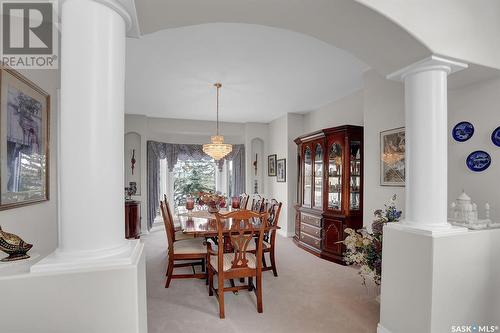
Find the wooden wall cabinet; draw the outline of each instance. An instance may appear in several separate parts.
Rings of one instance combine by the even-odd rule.
[[[339,263],[344,264],[343,255],[345,248],[340,242],[345,238],[344,228],[361,229],[363,224],[363,127],[346,125],[322,130],[299,137],[294,141],[297,145],[297,162],[299,167],[297,192],[295,236],[294,240],[298,246],[322,258]]]
[[[126,200],[125,203],[125,238],[130,239],[136,238],[134,239],[140,238],[141,226],[140,202],[141,201],[136,201]]]

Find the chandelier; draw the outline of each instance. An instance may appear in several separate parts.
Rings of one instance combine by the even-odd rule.
[[[219,92],[222,85],[221,83],[215,83],[214,85],[217,89],[217,115],[216,122],[217,128],[216,135],[211,137],[211,143],[205,144],[203,146],[203,152],[208,155],[212,157],[216,161],[220,160],[232,151],[232,145],[224,143],[224,137],[221,135],[219,135]]]

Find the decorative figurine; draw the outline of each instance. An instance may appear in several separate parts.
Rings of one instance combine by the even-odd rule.
[[[135,149],[132,150],[131,165],[131,171],[132,175],[134,174],[134,170],[136,161],[135,156]]]
[[[255,159],[253,163],[254,168],[255,176],[257,176],[258,164],[257,166],[258,161],[257,163],[258,159],[258,154],[256,154],[255,157]]]
[[[20,260],[31,258],[27,253],[33,246],[32,244],[29,244],[22,240],[19,236],[5,232],[4,232],[0,226],[0,250],[8,254],[9,256],[2,259],[0,261],[5,262]]]
[[[478,213],[477,204],[473,203],[470,197],[463,191],[461,195],[451,205],[452,212],[451,213],[451,218],[449,218],[450,223],[454,225],[466,227],[470,229],[482,229],[486,228],[491,225],[491,221],[489,218],[489,209],[490,207],[488,203],[485,204],[485,213],[486,219],[478,219]]]

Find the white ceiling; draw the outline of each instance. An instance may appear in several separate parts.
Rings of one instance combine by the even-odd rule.
[[[143,114],[153,117],[210,120],[215,120],[215,89],[212,83],[222,81],[220,108],[220,121],[241,122],[268,122],[286,113],[298,113],[311,111],[361,88],[363,72],[369,67],[344,51],[310,36],[281,29],[249,24],[221,23],[206,24],[163,30],[134,39],[127,39],[126,90],[126,112],[132,114]]]

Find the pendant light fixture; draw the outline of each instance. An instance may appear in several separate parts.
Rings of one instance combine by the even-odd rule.
[[[219,99],[220,89],[223,85],[220,83],[215,83],[214,85],[217,89],[217,116],[216,121],[217,127],[217,131],[215,136],[211,136],[211,143],[205,144],[203,146],[203,152],[208,155],[212,157],[216,161],[220,160],[232,151],[232,145],[224,143],[224,137],[221,135],[219,135]]]

